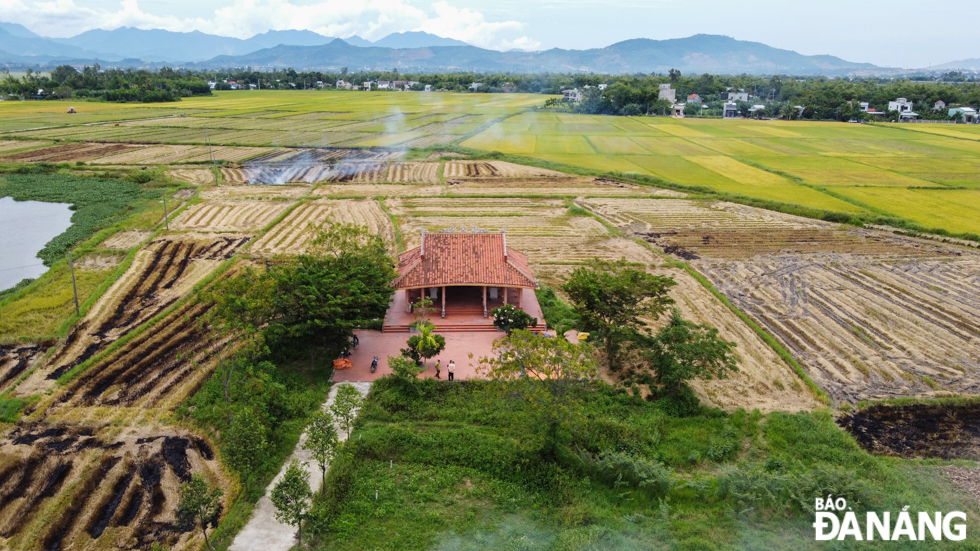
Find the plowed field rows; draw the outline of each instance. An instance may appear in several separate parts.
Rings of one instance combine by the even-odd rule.
[[[269,151],[269,148],[257,147],[226,147],[222,148],[214,147],[210,153],[206,152],[195,157],[183,159],[183,162],[198,162],[209,161],[213,158],[214,160],[237,161],[262,153]]]
[[[448,161],[445,166],[445,178],[485,178],[489,177],[512,178],[536,178],[567,177],[568,175],[554,171],[510,163],[502,161]]]
[[[437,162],[398,162],[390,164],[386,181],[398,183],[424,183],[439,184],[439,179],[438,170],[440,164]]]
[[[201,438],[185,431],[148,426],[120,430],[116,427],[38,422],[17,426],[0,441],[0,542],[5,549],[59,549],[90,550],[111,548],[130,549],[147,549],[154,543],[173,548],[195,548],[204,544],[199,532],[185,532],[175,525],[181,482],[189,481],[192,472],[202,473],[219,486],[228,487],[211,445]]]
[[[397,254],[397,242],[394,227],[391,220],[376,200],[336,200],[329,203],[332,208],[330,215],[330,222],[355,224],[368,228],[372,234],[380,236],[388,246],[392,254]]]
[[[835,399],[848,402],[913,395],[928,396],[947,391],[975,394],[980,392],[980,298],[975,291],[980,283],[980,255],[953,250],[931,259],[900,259],[838,254],[764,256],[742,261],[699,260],[696,265],[729,299],[768,330],[805,366],[813,379]]]
[[[172,159],[176,154],[185,152],[195,147],[193,146],[179,145],[156,145],[112,155],[93,161],[93,164],[158,164],[158,158],[165,158]]]
[[[289,201],[225,200],[221,201],[216,200],[194,205],[170,223],[172,229],[189,230],[224,231],[257,231],[271,222],[291,205]]]
[[[353,197],[370,197],[383,196],[387,197],[410,196],[430,196],[441,195],[445,193],[445,188],[441,185],[383,184],[322,184],[314,190],[314,195],[340,197],[346,196]]]
[[[16,391],[21,394],[29,394],[46,387],[77,365],[91,358],[134,328],[146,322],[175,302],[224,261],[230,258],[249,238],[242,236],[210,237],[187,234],[156,239],[148,244],[137,256],[129,271],[112,286],[81,323],[75,326],[66,339],[31,376]]]
[[[238,185],[230,184],[214,185],[202,189],[200,195],[204,200],[223,199],[255,199],[268,200],[272,198],[298,198],[308,194],[311,186],[295,184],[270,186],[244,184]]]

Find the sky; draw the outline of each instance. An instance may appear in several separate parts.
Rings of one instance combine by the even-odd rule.
[[[980,57],[980,40],[970,22],[980,20],[980,3],[976,0],[948,0],[935,10],[925,10],[921,0],[824,0],[818,3],[795,0],[756,0],[748,3],[725,0],[491,0],[0,0],[0,20],[18,23],[45,37],[69,37],[94,28],[111,29],[123,26],[209,33],[244,38],[270,30],[303,29],[334,37],[358,36],[375,41],[393,32],[423,31],[464,41],[483,48],[537,50],[553,48],[580,49],[601,47],[630,38],[677,39],[700,33],[724,35],[808,54],[831,54],[854,62],[869,62],[883,67],[922,68],[957,60]]]

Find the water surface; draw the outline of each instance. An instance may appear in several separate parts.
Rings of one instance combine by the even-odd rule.
[[[37,278],[49,269],[35,255],[52,239],[66,230],[71,224],[70,220],[73,213],[69,208],[69,203],[51,203],[35,201],[15,201],[9,197],[2,197],[0,201],[0,290],[8,289],[26,278]]]

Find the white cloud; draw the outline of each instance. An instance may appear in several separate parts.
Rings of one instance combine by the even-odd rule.
[[[393,32],[422,31],[464,41],[481,47],[499,49],[537,49],[541,43],[519,33],[525,24],[514,20],[488,21],[482,12],[466,8],[458,8],[443,0],[433,3],[428,10],[413,5],[410,0],[322,0],[312,3],[304,3],[300,0],[234,0],[231,4],[215,9],[213,17],[182,18],[175,15],[164,15],[149,13],[141,9],[137,0],[122,0],[116,9],[81,6],[70,0],[33,1],[27,0],[0,0],[0,18],[23,25],[43,36],[70,37],[95,28],[110,29],[126,26],[147,29],[155,28],[185,32],[196,30],[207,33],[244,38],[270,30],[301,29],[343,38],[358,35],[369,40],[377,40]]]

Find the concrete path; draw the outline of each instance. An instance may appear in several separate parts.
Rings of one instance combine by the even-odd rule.
[[[289,551],[296,543],[297,529],[278,522],[275,518],[275,508],[271,500],[271,494],[275,486],[282,478],[290,462],[295,458],[310,474],[310,485],[313,492],[318,492],[323,482],[319,467],[308,452],[301,447],[308,437],[305,432],[301,435],[295,451],[285,462],[280,472],[268,486],[265,494],[259,501],[251,519],[237,535],[229,548],[230,551]],[[333,404],[337,391],[341,384],[352,385],[365,397],[371,388],[371,382],[357,382],[355,383],[338,383],[331,388],[327,400],[322,406],[325,411]],[[348,436],[337,427],[340,442],[345,440]]]

